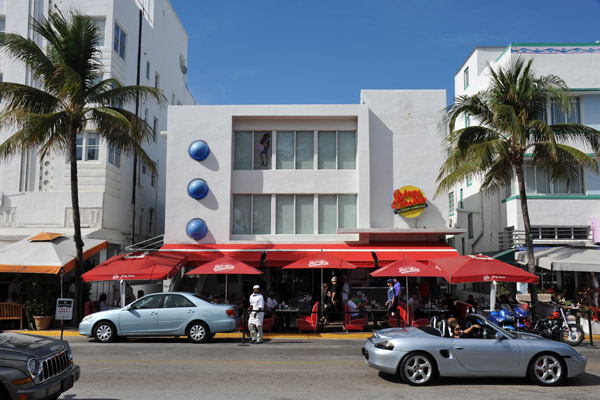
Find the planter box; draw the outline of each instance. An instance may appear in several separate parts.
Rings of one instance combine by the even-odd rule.
[[[595,322],[593,321],[591,322],[592,326],[592,334],[599,335],[600,335],[600,322]],[[585,318],[580,318],[580,323],[583,329],[586,334],[589,334],[589,327],[588,320]]]
[[[35,322],[36,328],[36,330],[45,330],[49,329],[51,323],[53,318],[53,316],[34,316],[33,318]]]

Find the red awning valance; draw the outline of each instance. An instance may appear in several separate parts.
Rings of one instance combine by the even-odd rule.
[[[319,243],[311,244],[165,244],[160,251],[179,252],[187,255],[191,265],[199,265],[226,255],[248,263],[255,266],[260,262],[263,252],[266,252],[265,266],[281,267],[300,259],[311,253],[325,251],[337,257],[363,267],[371,267],[375,265],[373,255],[373,251],[379,262],[380,267],[403,258],[408,257],[426,263],[430,258],[459,256],[458,252],[445,242],[385,242],[383,243],[357,244],[340,243],[334,244],[323,244]]]

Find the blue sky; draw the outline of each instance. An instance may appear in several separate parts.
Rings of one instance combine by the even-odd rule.
[[[360,102],[360,89],[446,89],[448,100],[452,100],[454,74],[476,46],[505,46],[511,43],[535,42],[550,43],[582,42],[589,43],[599,40],[600,0],[501,0],[170,0],[189,36],[188,85],[198,104],[348,104]]]

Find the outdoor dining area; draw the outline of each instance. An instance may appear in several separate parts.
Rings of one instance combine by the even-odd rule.
[[[192,291],[209,301],[237,305],[241,321],[240,331],[245,328],[245,312],[248,306],[247,288],[259,283],[265,302],[263,328],[266,333],[275,330],[294,332],[309,332],[362,331],[391,326],[422,326],[428,324],[431,316],[443,316],[451,311],[462,315],[475,309],[463,300],[451,297],[452,285],[469,282],[491,282],[489,311],[494,309],[495,282],[513,282],[538,283],[538,277],[514,266],[484,255],[473,255],[432,258],[418,261],[405,255],[400,259],[378,268],[355,264],[326,251],[306,252],[301,258],[278,268],[250,264],[226,254],[206,262],[189,262],[193,257],[183,252],[160,251],[116,256],[84,274],[84,281],[104,280],[117,281],[121,283],[120,304],[125,304],[125,282],[172,280],[180,285],[175,291]],[[368,274],[368,285],[355,286],[352,281],[353,273]],[[388,290],[401,285],[401,294],[391,307],[388,296]],[[214,283],[223,278],[222,293],[209,282],[211,275]],[[334,289],[344,296],[342,301],[330,301]],[[422,287],[430,286],[429,295],[423,296]],[[185,281],[195,282],[193,287],[184,285]],[[230,289],[232,282],[236,290]],[[420,304],[417,311],[415,304]]]

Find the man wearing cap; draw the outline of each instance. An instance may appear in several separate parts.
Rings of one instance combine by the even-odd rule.
[[[253,290],[253,294],[249,297],[250,305],[248,309],[249,312],[248,325],[251,338],[251,343],[262,344],[264,309],[264,299],[260,291],[260,285],[254,285]]]
[[[385,304],[389,311],[391,316],[394,316],[393,307],[395,293],[393,285],[394,283],[393,279],[387,279],[388,290],[387,293],[387,300]]]

